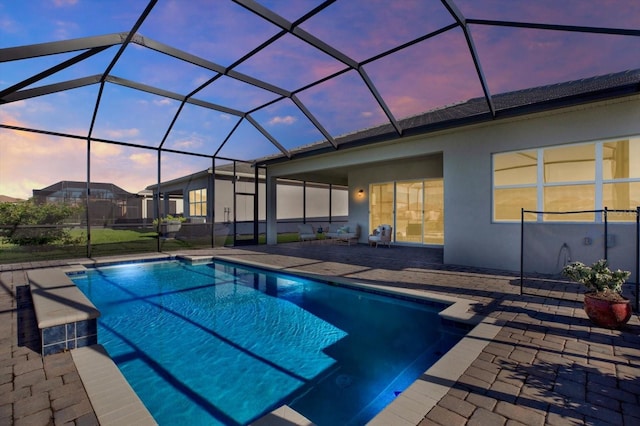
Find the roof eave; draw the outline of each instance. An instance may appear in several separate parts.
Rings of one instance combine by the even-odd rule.
[[[465,117],[437,122],[405,129],[401,137],[392,131],[357,139],[339,144],[337,149],[327,146],[316,149],[311,149],[298,153],[292,153],[291,157],[279,157],[267,159],[258,162],[259,165],[267,166],[297,159],[307,158],[321,154],[329,153],[341,150],[359,147],[375,143],[399,140],[420,135],[426,135],[441,131],[454,129],[476,124],[484,123],[571,107],[636,95],[640,93],[640,83],[635,82],[610,88],[556,98],[530,104],[497,110],[495,118],[488,112]]]

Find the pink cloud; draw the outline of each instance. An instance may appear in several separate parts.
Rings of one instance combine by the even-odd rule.
[[[272,118],[269,122],[270,125],[278,125],[280,124],[289,125],[293,124],[296,120],[296,118],[288,115],[289,116],[279,116]]]
[[[135,137],[140,135],[140,129],[136,128],[130,128],[126,129],[110,129],[103,131],[108,137],[115,140],[121,140],[127,138]]]
[[[640,60],[634,55],[623,54],[627,51],[637,50],[640,46],[640,41],[632,37],[572,33],[544,30],[493,28],[474,26],[472,32],[487,81],[493,94],[567,81],[640,67]]]
[[[7,195],[25,199],[31,197],[33,189],[40,189],[61,180],[81,180],[86,179],[86,157],[85,144],[81,141],[65,139],[30,133],[0,129],[0,144],[3,148],[3,154],[0,158],[0,178],[1,186],[0,193]]]
[[[463,35],[460,31],[451,31],[398,52],[392,57],[386,57],[369,65],[365,68],[385,99],[396,118],[402,118],[449,104],[467,100],[474,97],[482,96],[481,86]],[[403,69],[400,74],[397,69]]]
[[[407,42],[454,21],[440,1],[408,0],[391,2],[383,0],[354,0],[346,2],[336,2],[301,26],[323,40],[332,44],[346,54],[359,61],[383,52],[403,43]]]
[[[156,155],[153,154],[149,152],[141,152],[139,153],[135,153],[130,155],[128,158],[135,163],[147,166],[154,164],[156,160]]]

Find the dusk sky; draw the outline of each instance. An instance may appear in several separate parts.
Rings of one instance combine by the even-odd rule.
[[[377,89],[396,120],[484,95],[463,31],[457,27],[376,60],[369,59],[456,22],[440,0],[337,0],[323,11],[300,24],[300,28],[360,64]],[[261,51],[237,62],[278,32],[279,28],[230,0],[159,0],[139,29],[138,35],[263,81],[286,91],[296,91],[348,67],[291,34],[283,35]],[[469,28],[491,95],[500,93],[640,68],[640,37],[469,24]],[[80,136],[83,140],[0,128],[0,195],[29,198],[32,191],[63,180],[87,180],[87,141],[100,83],[0,105],[0,124]],[[130,31],[148,4],[146,0],[0,0],[0,49]],[[640,0],[454,0],[464,18],[640,30]],[[151,148],[158,148],[181,104],[177,100],[106,82],[91,137]],[[247,120],[229,113],[189,104],[185,105],[162,147],[197,154],[214,155],[239,121],[240,125],[218,152],[221,157],[250,160],[281,152]],[[224,75],[194,95],[195,99],[249,114],[287,150],[323,140],[323,136],[292,101],[286,98],[253,112],[280,96]],[[358,72],[350,70],[337,77],[298,92],[297,97],[333,137],[389,122]],[[136,43],[129,43],[109,75],[186,96],[216,75],[215,71],[179,60]],[[91,146],[91,181],[114,183],[133,193],[157,182],[157,150],[94,142]],[[0,50],[0,92],[82,52],[72,52],[8,62]],[[24,88],[28,89],[104,73],[122,45],[117,44],[85,60]],[[162,181],[209,168],[212,159],[178,154],[163,154]],[[274,0],[258,2],[291,23],[324,2],[308,0]]]

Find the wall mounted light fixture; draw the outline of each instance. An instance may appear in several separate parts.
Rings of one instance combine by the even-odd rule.
[[[357,194],[358,198],[360,198],[364,197],[364,190],[362,189],[360,189]]]

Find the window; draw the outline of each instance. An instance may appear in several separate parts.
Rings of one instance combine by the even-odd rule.
[[[640,136],[626,139],[543,148],[532,150],[493,154],[493,221],[520,221],[521,209],[552,212],[608,209],[615,210],[631,210],[640,205]],[[610,212],[608,219],[622,221],[632,220],[634,216],[623,213]],[[577,216],[573,215],[566,220],[596,221],[595,213],[585,213]],[[525,221],[551,220],[550,217],[527,214]],[[562,216],[553,215],[553,221],[562,220]]]
[[[206,188],[197,189],[189,191],[189,217],[207,217],[207,192]]]
[[[534,187],[522,187],[520,188],[498,188],[494,190],[494,220],[498,221],[513,220],[520,220],[521,216],[521,209],[536,211],[537,207],[536,200],[537,189]],[[537,216],[529,214],[524,220],[535,220]]]
[[[608,142],[603,144],[603,178],[606,180],[632,178],[640,178],[640,137],[635,139]]]
[[[522,151],[510,153],[495,154],[493,158],[494,172],[494,185],[498,186],[513,185],[535,185],[537,181],[537,151]]]
[[[582,181],[588,181],[593,182],[595,178],[595,144],[586,144],[555,148],[547,148],[543,150],[544,168],[544,183],[560,183]]]
[[[595,203],[596,147],[594,143],[548,148],[543,150],[544,185],[542,210],[551,212],[595,210]],[[595,213],[584,213],[570,216],[554,215],[553,221],[595,221]],[[546,215],[543,220],[551,220]]]
[[[530,210],[537,210],[537,178],[538,152],[534,150],[495,154],[493,158],[494,193],[494,220],[519,220],[521,215],[521,209]],[[535,215],[529,215],[524,219],[535,220]]]
[[[603,204],[609,208],[615,210],[633,209],[640,205],[640,137],[635,139],[611,141],[603,144],[603,159],[602,164],[603,186],[602,196]],[[633,220],[633,216],[623,213],[612,212],[608,215],[608,220],[621,221]]]
[[[547,186],[544,189],[544,211],[553,212],[594,210],[595,189],[595,185],[591,184],[583,184],[579,185],[569,185]],[[595,213],[581,213],[568,216],[557,215],[553,215],[553,221],[595,221]],[[544,217],[544,220],[549,220],[549,217]]]

